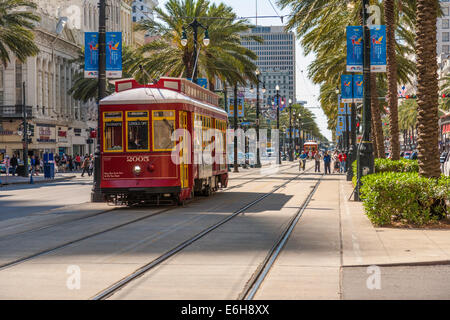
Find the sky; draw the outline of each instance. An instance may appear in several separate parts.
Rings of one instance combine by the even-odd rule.
[[[316,121],[323,135],[331,141],[332,137],[331,131],[327,129],[327,118],[320,107],[318,99],[320,90],[319,86],[312,83],[307,77],[307,70],[308,66],[314,59],[313,55],[305,56],[299,40],[297,40],[296,49],[296,90],[297,100],[307,101],[307,108],[316,115]],[[269,26],[277,26],[282,25],[281,18],[264,18],[263,16],[280,16],[289,14],[289,9],[281,10],[276,4],[276,0],[209,0],[212,2],[219,3],[223,2],[233,8],[236,13],[239,17],[255,17],[257,11],[258,19],[258,25]],[[167,0],[159,0],[160,6],[163,7]],[[255,19],[249,19],[255,25]],[[258,10],[255,9],[257,4]],[[287,18],[283,20],[286,22]]]

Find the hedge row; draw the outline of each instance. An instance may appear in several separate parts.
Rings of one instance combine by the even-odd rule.
[[[439,220],[445,218],[447,214],[447,207],[446,203],[450,198],[450,177],[443,176],[438,180],[421,177],[416,173],[412,172],[383,172],[377,174],[369,175],[362,178],[361,197],[367,215],[374,224],[380,226],[386,225],[396,221],[404,222],[416,225],[422,225],[434,220]]]
[[[394,160],[377,158],[374,162],[374,167],[375,173],[392,172],[419,172],[419,166],[417,160],[406,160],[408,159]],[[354,176],[357,176],[357,161],[353,161],[352,168]]]

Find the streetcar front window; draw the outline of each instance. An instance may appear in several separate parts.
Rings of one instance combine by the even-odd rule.
[[[172,141],[172,135],[175,129],[175,111],[153,111],[153,151],[171,151],[174,145],[174,141]]]
[[[106,112],[103,114],[104,128],[104,150],[107,152],[123,152],[123,142],[122,135],[123,121],[122,112]]]
[[[127,151],[149,151],[149,116],[147,111],[137,111],[135,112],[127,112]]]

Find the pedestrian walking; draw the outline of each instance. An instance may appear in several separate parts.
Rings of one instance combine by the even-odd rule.
[[[307,155],[305,151],[304,150],[300,156],[299,165],[299,172],[303,167],[303,171],[305,171],[305,170]]]
[[[94,158],[92,154],[91,154],[89,158],[89,175],[90,177],[93,173],[94,169]]]
[[[320,172],[320,163],[322,158],[319,152],[317,151],[314,156],[315,164],[315,172]]]
[[[79,154],[77,154],[75,158],[75,169],[76,171],[80,170],[81,162],[81,158]]]
[[[91,175],[89,170],[91,169],[89,168],[90,162],[89,158],[90,159],[88,154],[85,155],[87,156],[85,156],[81,166],[82,170],[81,177],[84,177],[84,173],[87,172],[89,176]]]
[[[10,163],[12,170],[12,176],[16,176],[15,175],[18,165],[18,159],[16,155],[17,154],[13,154],[13,156],[10,161]]]
[[[331,156],[327,153],[329,152],[325,152],[323,159],[324,162],[325,172],[326,175],[328,171],[328,174],[331,174],[331,167],[330,169],[331,163]]]
[[[339,173],[340,163],[338,157],[337,150],[333,155],[332,159],[334,163],[333,175],[335,173]]]

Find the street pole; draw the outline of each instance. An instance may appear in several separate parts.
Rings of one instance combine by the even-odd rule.
[[[101,174],[101,153],[102,135],[100,131],[101,127],[100,101],[106,96],[106,0],[99,0],[99,56],[98,91],[99,97],[98,95],[97,130],[97,144],[94,161],[94,171],[93,188],[91,194],[91,202],[102,202],[104,201],[100,186]]]
[[[294,161],[293,153],[292,140],[292,129],[293,131],[292,124],[292,103],[290,103],[289,106],[289,143],[289,161],[292,162]]]
[[[364,83],[363,116],[362,114],[363,128],[363,134],[361,143],[359,145],[357,153],[357,184],[354,199],[356,201],[360,201],[361,177],[370,174],[374,173],[374,167],[373,146],[370,140],[371,126],[371,110],[370,106],[371,100],[370,75],[371,71],[370,50],[371,49],[370,42],[370,32],[368,24],[367,26],[368,17],[367,8],[369,5],[369,0],[362,0],[363,16],[364,55],[364,65],[363,69]]]
[[[239,172],[238,167],[238,153],[237,142],[238,144],[237,134],[238,124],[237,126],[238,120],[237,100],[237,82],[234,87],[234,172]]]
[[[280,104],[279,97],[280,99],[279,92],[279,87],[277,86],[276,94],[277,104],[277,130],[279,135],[279,113]],[[280,164],[281,164],[281,157],[280,140],[280,136],[279,136],[278,143],[279,147],[278,148],[278,159],[277,163]]]
[[[259,138],[260,138],[259,132],[260,106],[260,93],[259,95],[260,75],[258,71],[257,73],[257,82],[256,87],[257,93],[256,112],[256,126],[257,150],[257,161],[256,168],[261,168],[260,149],[260,142]]]
[[[355,159],[356,153],[355,155],[356,147],[356,113],[354,100],[354,96],[355,92],[353,90],[353,84],[352,86],[352,93],[351,114],[351,143],[347,157],[347,181],[352,181],[353,176],[353,172],[352,165]],[[353,82],[353,75],[352,73],[352,84]]]
[[[198,37],[198,30],[199,24],[196,18],[190,25],[193,29],[194,33],[194,59],[195,63],[194,68],[193,82],[196,83],[197,83],[198,72],[197,63],[197,55]]]
[[[22,85],[23,95],[23,111],[23,141],[24,139],[23,146],[23,158],[25,171],[24,173],[24,177],[28,177],[29,173],[28,160],[28,131],[27,116],[26,111],[25,90],[25,83],[24,81]]]

